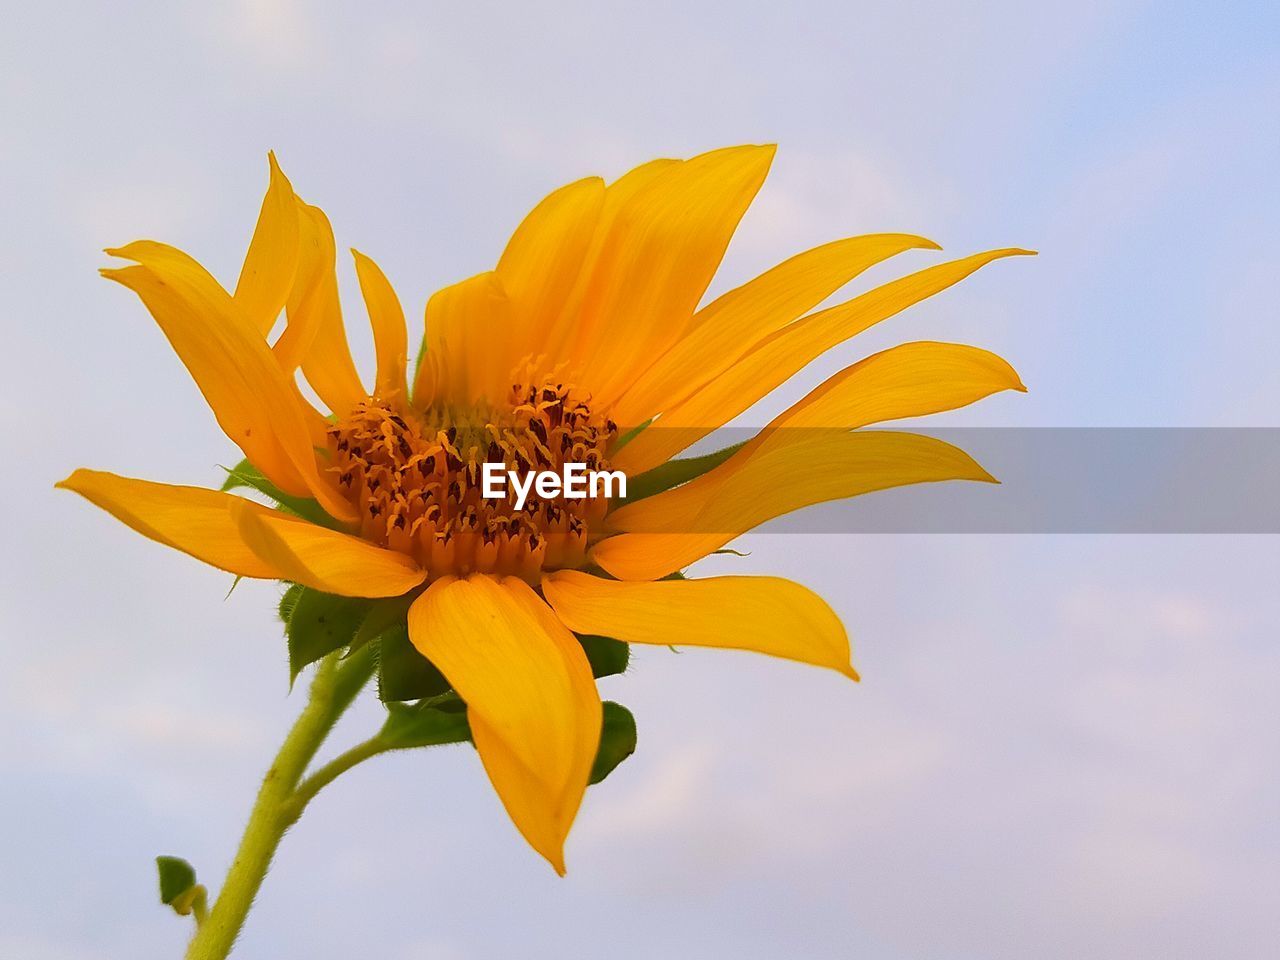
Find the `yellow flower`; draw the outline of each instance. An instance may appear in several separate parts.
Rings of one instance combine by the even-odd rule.
[[[767,519],[810,504],[904,484],[991,477],[962,451],[926,436],[851,429],[961,407],[999,390],[1023,388],[1012,367],[991,353],[954,343],[911,343],[884,351],[842,370],[774,420],[766,431],[699,476],[671,457],[739,414],[829,348],[1018,249],[995,250],[930,267],[817,313],[813,308],[862,271],[910,248],[938,248],[918,236],[883,234],[841,240],[804,252],[699,308],[732,234],[765,177],[774,147],[744,146],[642,165],[611,184],[585,178],[553,192],[522,221],[493,270],[439,291],[427,302],[424,345],[411,383],[407,375],[407,328],[398,298],[373,260],[355,252],[356,270],[375,336],[377,367],[373,390],[364,387],[349,353],[338,300],[333,233],[323,212],[299,199],[272,157],[270,183],[235,292],[229,294],[194,258],[150,240],[107,251],[133,264],[102,272],[139,295],[197,384],[222,428],[255,467],[286,496],[314,500],[328,519],[321,524],[223,492],[78,470],[62,482],[144,535],[239,576],[290,581],[333,594],[370,598],[416,594],[407,616],[411,641],[465,700],[475,745],[493,785],[521,834],[562,873],[564,841],[581,802],[600,736],[602,708],[577,632],[642,643],[747,649],[833,669],[854,678],[846,630],[824,600],[798,584],[768,576],[670,577]],[[525,508],[479,497],[478,465],[499,460],[516,469],[559,468],[568,460],[625,471],[638,486],[661,491],[622,503],[532,497]],[[317,412],[298,389],[299,370],[331,413]],[[268,338],[282,310],[288,322],[273,344]]]

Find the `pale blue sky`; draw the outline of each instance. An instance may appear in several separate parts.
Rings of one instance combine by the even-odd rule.
[[[176,482],[211,483],[235,455],[137,300],[97,278],[103,247],[146,236],[178,244],[233,281],[275,149],[299,193],[329,211],[341,246],[358,246],[381,262],[415,316],[433,288],[491,266],[513,224],[544,192],[573,178],[732,143],[778,141],[778,161],[725,263],[717,290],[817,242],[878,230],[923,232],[956,256],[989,246],[1035,246],[1040,258],[1002,263],[814,364],[774,407],[854,358],[903,339],[958,339],[1000,351],[1032,388],[947,417],[952,425],[1280,425],[1280,340],[1273,294],[1280,215],[1280,17],[1274,4],[944,3],[327,4],[277,0],[226,4],[6,4],[0,41],[0,222],[4,223],[5,419],[11,495],[0,585],[0,863],[0,956],[37,960],[177,957],[188,928],[156,905],[151,856],[180,853],[215,883],[229,858],[256,781],[292,714],[271,585],[244,584],[224,602],[228,578],[150,543],[50,485],[79,464]],[[849,625],[864,684],[744,655],[642,650],[631,673],[605,684],[640,720],[641,752],[586,798],[561,881],[518,840],[467,748],[381,758],[333,787],[288,838],[245,934],[243,956],[477,960],[495,957],[866,958],[870,960],[1268,957],[1280,942],[1280,735],[1275,722],[1280,541],[1263,537],[756,537],[752,556],[707,567],[788,575],[824,593]],[[338,734],[349,741],[377,722],[377,705],[364,704]],[[348,296],[360,357],[371,353]],[[932,261],[923,253],[868,280]]]

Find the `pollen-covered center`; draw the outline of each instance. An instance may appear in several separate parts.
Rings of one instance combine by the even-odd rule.
[[[531,489],[521,509],[509,485],[504,499],[483,498],[482,473],[484,463],[499,463],[512,472],[560,471],[566,463],[582,463],[590,470],[606,470],[605,453],[618,432],[613,422],[592,413],[589,395],[551,378],[535,385],[515,384],[504,406],[482,409],[429,408],[418,413],[367,400],[328,430],[332,464],[340,488],[361,513],[361,536],[375,543],[413,556],[433,577],[481,572],[520,576],[535,583],[541,570],[581,566],[585,561],[589,530],[608,510],[605,499],[543,498]]]

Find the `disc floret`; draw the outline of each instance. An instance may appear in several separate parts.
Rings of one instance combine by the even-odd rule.
[[[515,382],[504,404],[466,407],[434,405],[415,411],[409,405],[370,398],[328,429],[331,467],[340,488],[360,513],[360,536],[375,543],[413,556],[433,578],[477,572],[519,576],[535,584],[542,570],[584,566],[592,528],[597,530],[609,504],[602,500],[529,495],[518,508],[514,492],[497,499],[483,497],[482,466],[491,462],[516,472],[559,471],[568,463],[584,463],[589,470],[607,470],[607,450],[618,434],[616,424],[593,411],[589,394],[551,375],[533,383]]]

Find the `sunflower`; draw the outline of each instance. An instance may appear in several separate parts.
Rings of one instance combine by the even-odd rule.
[[[61,482],[144,535],[240,577],[279,580],[330,596],[396,600],[411,643],[465,705],[470,734],[488,776],[519,832],[561,873],[564,842],[587,787],[601,737],[603,709],[581,636],[599,636],[629,643],[740,648],[829,668],[855,679],[846,630],[826,602],[802,585],[768,576],[683,577],[684,569],[770,518],[819,502],[906,484],[992,478],[964,452],[925,435],[854,428],[957,408],[1004,389],[1025,389],[1005,360],[972,346],[934,342],[909,343],[875,354],[837,373],[773,420],[754,440],[711,456],[672,459],[762,398],[826,350],[998,259],[1028,251],[1002,248],[929,267],[826,309],[815,308],[852,278],[898,253],[938,245],[913,235],[881,234],[842,239],[802,253],[699,307],[733,233],[766,176],[774,147],[743,146],[641,165],[610,184],[592,176],[551,192],[519,225],[494,269],[439,291],[425,305],[425,335],[410,379],[406,322],[398,296],[373,260],[352,251],[375,342],[376,376],[367,390],[351,358],[339,303],[333,232],[321,210],[300,200],[272,155],[269,185],[238,281],[230,293],[192,257],[168,245],[142,240],[106,252],[131,264],[101,271],[140,297],[197,384],[223,431],[244,453],[246,482],[274,496],[278,509],[225,490],[172,485],[82,469]],[[627,474],[630,497],[610,500],[531,496],[525,505],[480,496],[479,472],[486,462],[517,470],[558,469],[568,461]],[[299,372],[328,411],[318,410],[300,389]]]

